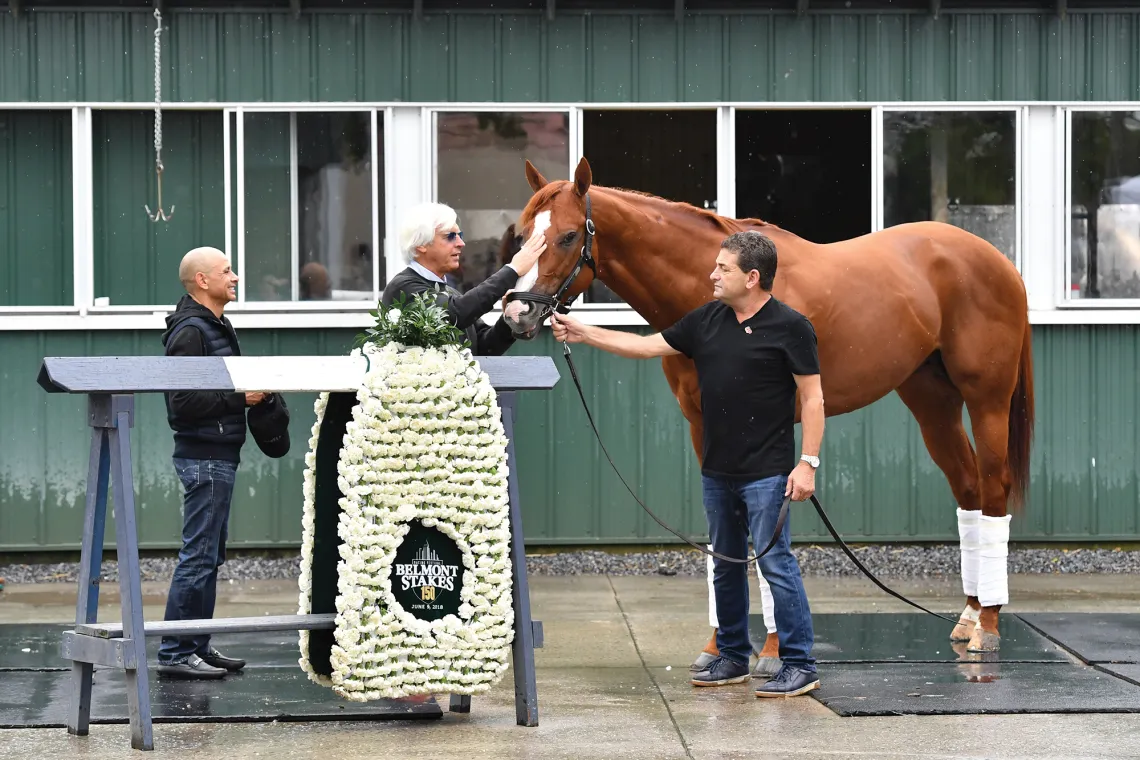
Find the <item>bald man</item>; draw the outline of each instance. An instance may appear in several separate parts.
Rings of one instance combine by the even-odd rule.
[[[214,611],[218,567],[224,562],[228,518],[241,449],[246,437],[246,407],[267,402],[263,393],[177,392],[165,393],[168,421],[174,432],[173,465],[184,490],[182,544],[167,601],[164,620],[211,619]],[[186,293],[166,319],[167,329],[162,336],[166,356],[240,356],[237,334],[223,312],[226,305],[236,299],[237,275],[233,274],[228,257],[217,248],[201,247],[184,254],[178,274]],[[158,654],[158,672],[164,676],[214,680],[244,667],[245,661],[226,657],[211,646],[209,634],[162,638]]]

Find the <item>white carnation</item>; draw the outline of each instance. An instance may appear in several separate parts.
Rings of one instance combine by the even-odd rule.
[[[443,692],[466,694],[485,693],[505,672],[513,638],[512,577],[510,572],[506,445],[496,394],[469,350],[367,345],[352,352],[370,356],[370,369],[356,395],[357,403],[341,444],[337,481],[342,493],[337,529],[341,544],[331,677],[316,674],[308,659],[309,632],[300,632],[300,665],[311,679],[354,701]],[[459,613],[431,622],[417,619],[396,604],[389,577],[394,557],[413,519],[433,527],[457,542],[466,574],[459,590]],[[299,608],[303,615],[311,609],[316,447],[329,393],[318,397],[302,489],[304,500]],[[387,313],[393,324],[401,318],[398,308]]]

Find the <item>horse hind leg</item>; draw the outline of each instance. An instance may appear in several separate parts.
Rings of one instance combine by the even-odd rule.
[[[994,652],[1000,650],[999,614],[1002,606],[1008,603],[1008,577],[1007,558],[1011,516],[1006,511],[1013,484],[1009,448],[1012,399],[1025,370],[1005,363],[989,360],[991,356],[1016,355],[1019,347],[1010,340],[1004,345],[992,345],[984,355],[970,353],[947,358],[947,372],[962,393],[970,417],[974,440],[977,446],[978,492],[981,514],[977,516],[977,597],[980,607],[978,622],[966,648],[970,652]],[[1024,362],[1025,346],[1021,346]]]
[[[960,571],[966,601],[958,622],[950,634],[951,641],[966,642],[970,640],[980,619],[981,607],[978,597],[979,549],[978,528],[981,515],[976,457],[962,422],[963,397],[944,371],[940,355],[936,354],[896,390],[918,423],[926,446],[933,460],[946,477],[957,504],[957,514],[960,542]]]
[[[999,613],[1002,606],[1008,603],[1008,577],[1007,560],[1011,515],[1006,513],[1011,481],[1006,452],[1008,437],[1008,413],[1009,403],[1007,398],[1002,405],[989,400],[976,404],[967,403],[979,452],[978,459],[981,476],[981,513],[978,518],[978,598],[981,608],[978,623],[966,649],[971,652],[992,652],[1000,649]]]

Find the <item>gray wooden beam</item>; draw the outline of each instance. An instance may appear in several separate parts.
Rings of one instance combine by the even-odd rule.
[[[324,614],[261,616],[237,618],[160,621],[148,621],[144,624],[146,637],[165,636],[189,636],[207,633],[253,632],[315,630],[334,630],[336,613]],[[123,625],[117,622],[76,625],[75,635],[99,639],[115,639],[123,637]]]
[[[546,16],[548,21],[552,21],[555,19],[556,5],[556,0],[546,0]]]
[[[1067,0],[1056,0],[1056,12],[1059,17],[1064,18],[1067,12]]]
[[[675,20],[679,22],[683,19],[685,12],[685,4],[684,0],[675,0]]]
[[[293,15],[294,19],[299,20],[301,15],[302,7],[302,0],[290,0],[290,8]]]
[[[133,642],[120,638],[106,639],[87,636],[70,631],[64,631],[60,651],[63,658],[69,660],[125,670],[137,670],[136,650]]]
[[[423,0],[413,0],[412,9],[413,20],[418,22],[422,20],[423,16]]]
[[[132,394],[190,390],[224,392],[264,391],[269,392],[356,392],[368,367],[368,362],[361,356],[307,356],[174,357],[158,356],[92,356],[88,357],[45,357],[36,380],[42,389],[50,393]],[[475,360],[496,390],[549,390],[559,382],[560,376],[553,359],[546,356],[477,356]]]

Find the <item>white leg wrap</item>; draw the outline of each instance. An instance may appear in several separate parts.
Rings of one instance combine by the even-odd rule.
[[[774,604],[770,586],[758,569],[757,573],[762,604],[763,616],[767,633],[771,634],[776,632],[776,627],[774,617]]]
[[[989,517],[982,515],[979,524],[978,600],[983,607],[1008,604],[1007,562],[1009,529],[1012,516],[1008,515],[999,518]]]
[[[977,623],[980,617],[980,609],[974,609],[967,604],[960,615],[960,619],[968,620]]]
[[[706,555],[709,613],[709,623],[711,627],[718,628],[715,593],[713,581],[713,557]],[[707,548],[711,551],[714,549],[710,543]]]
[[[977,596],[979,579],[979,521],[982,512],[963,510],[959,508],[957,512],[961,557],[961,574],[964,594],[968,596]]]

